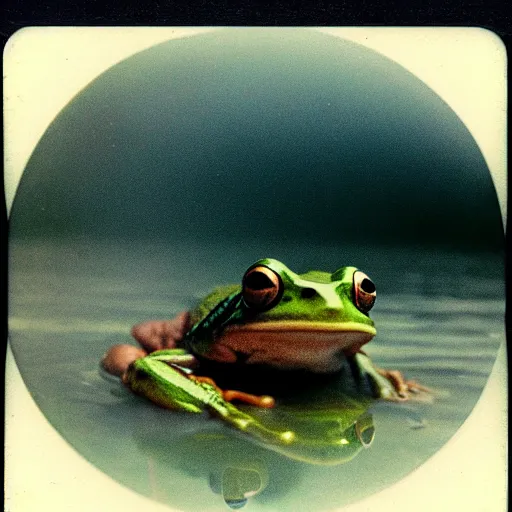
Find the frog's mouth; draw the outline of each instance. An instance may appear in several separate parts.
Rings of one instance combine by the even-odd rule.
[[[376,332],[374,327],[353,322],[335,322],[281,321],[279,322],[259,322],[243,325],[233,325],[226,328],[211,347],[205,357],[221,362],[237,362],[242,354],[245,364],[263,364],[281,368],[294,369],[300,368],[319,373],[333,372],[340,369],[347,354],[355,353],[375,336]]]

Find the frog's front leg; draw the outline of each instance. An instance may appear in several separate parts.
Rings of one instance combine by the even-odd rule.
[[[403,401],[409,399],[410,395],[422,392],[432,394],[433,390],[414,381],[406,380],[401,372],[396,370],[386,370],[375,367],[368,356],[361,351],[348,357],[349,363],[357,378],[367,378],[377,397],[393,401]]]
[[[350,366],[355,375],[356,379],[367,379],[377,397],[389,400],[396,401],[406,400],[408,397],[408,387],[401,373],[397,371],[387,371],[376,368],[373,364],[368,356],[362,352],[358,352],[348,358]]]

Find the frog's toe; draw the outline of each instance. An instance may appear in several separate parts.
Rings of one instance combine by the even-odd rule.
[[[378,390],[378,397],[385,400],[395,402],[399,402],[406,401],[408,397],[407,393],[399,393],[394,387],[390,385],[391,386],[380,386]]]
[[[401,402],[410,400],[417,401],[430,401],[433,396],[433,390],[420,384],[413,380],[409,380],[405,381],[401,372],[395,371],[384,371],[382,374],[379,370],[380,374],[386,378],[393,388],[381,388],[381,392],[380,396],[386,400],[390,401]]]
[[[377,369],[378,373],[390,381],[396,391],[399,398],[403,399],[407,399],[408,395],[409,387],[403,375],[400,371],[396,370],[389,370]]]
[[[146,351],[138,347],[126,344],[119,344],[111,347],[105,354],[102,359],[101,364],[106,371],[111,374],[119,377],[125,373],[131,363],[136,360],[147,355]]]
[[[432,394],[434,393],[433,389],[432,389],[421,384],[413,380],[409,380],[405,383],[407,384],[407,388],[410,393],[417,394],[424,392]]]
[[[260,396],[236,390],[223,390],[217,385],[213,379],[203,376],[189,375],[189,378],[200,383],[205,383],[209,385],[222,395],[223,399],[227,402],[237,401],[263,408],[273,408],[275,405],[275,398],[266,395]]]
[[[275,405],[275,400],[273,397],[265,395],[261,396],[251,394],[235,390],[223,390],[223,396],[224,400],[228,402],[235,401],[240,401],[240,402],[256,406],[262,408],[273,408]]]
[[[216,384],[214,380],[208,377],[204,376],[199,376],[192,374],[188,375],[188,378],[192,380],[199,383],[207,384],[213,388],[219,393],[222,394],[222,391],[220,387]]]

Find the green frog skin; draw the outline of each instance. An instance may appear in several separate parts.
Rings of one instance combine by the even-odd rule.
[[[191,314],[188,323],[191,327],[185,332],[164,333],[158,332],[158,336],[174,339],[162,350],[154,350],[149,332],[153,334],[165,327],[166,323],[150,322],[134,329],[134,336],[151,352],[150,356],[137,358],[123,374],[123,382],[135,392],[143,394],[163,406],[188,410],[191,404],[185,404],[178,389],[160,390],[156,398],[155,373],[149,378],[143,375],[147,364],[159,361],[167,365],[166,371],[175,371],[191,380],[216,386],[208,377],[196,377],[191,368],[197,367],[198,361],[222,363],[223,367],[260,366],[283,370],[301,370],[315,374],[331,374],[339,371],[347,362],[357,378],[369,381],[376,397],[392,400],[406,400],[409,392],[418,390],[416,383],[405,381],[400,372],[376,369],[361,348],[375,336],[376,329],[368,313],[374,305],[376,294],[375,286],[368,276],[354,267],[341,267],[333,273],[318,271],[297,274],[276,259],[261,259],[249,267],[243,277],[241,285],[220,287],[207,296]],[[237,399],[265,407],[273,407],[273,400],[267,396],[261,398],[234,391],[226,391],[223,398],[229,401]]]
[[[353,267],[344,267],[331,274],[325,272],[313,271],[300,275],[294,273],[278,260],[262,259],[251,266],[244,275],[242,286],[219,288],[209,295],[191,316],[194,326],[185,336],[183,342],[190,352],[204,358],[224,363],[237,363],[267,365],[282,369],[302,369],[317,373],[330,373],[340,370],[347,354],[355,353],[375,336],[376,332],[373,322],[367,314],[375,299],[375,287],[367,276]]]
[[[336,386],[326,388],[299,408],[306,428],[298,428],[294,419],[275,424],[272,416],[257,413],[264,408],[272,408],[276,403],[272,396],[260,396],[233,389],[221,390],[204,369],[221,364],[223,373],[230,379],[229,386],[239,387],[235,376],[252,369],[269,369],[285,379],[292,373],[340,378],[345,379],[342,369],[348,367],[355,382],[369,383],[375,397],[398,401],[408,399],[411,393],[427,389],[413,382],[406,382],[400,372],[377,369],[362,349],[377,333],[369,314],[377,296],[375,286],[368,276],[354,267],[342,267],[334,272],[311,271],[298,275],[276,259],[262,259],[250,266],[244,275],[241,284],[216,289],[191,312],[180,314],[172,321],[151,321],[135,326],[132,332],[143,348],[120,344],[111,348],[102,361],[106,370],[121,377],[123,383],[132,391],[165,408],[196,413],[206,411],[262,444],[295,459],[316,463],[331,464],[348,460],[363,447],[369,446],[373,437],[372,421],[357,419],[368,406],[369,397],[356,399],[356,408],[348,403]],[[230,402],[235,400],[259,407],[242,410]],[[320,405],[328,393],[332,404],[327,408]],[[314,379],[303,378],[301,383],[310,389]],[[290,406],[275,408],[280,415]],[[326,431],[311,438],[309,432]],[[346,426],[340,430],[341,421]]]

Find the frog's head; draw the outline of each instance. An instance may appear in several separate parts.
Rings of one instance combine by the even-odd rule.
[[[221,343],[224,353],[227,348],[238,354],[243,353],[248,363],[261,363],[292,368],[304,368],[320,372],[327,372],[339,369],[341,356],[355,353],[376,334],[374,324],[367,314],[375,303],[376,291],[374,284],[367,275],[353,267],[342,267],[331,274],[319,271],[311,271],[304,274],[296,274],[282,263],[274,259],[261,259],[249,267],[242,280],[242,307],[239,315],[235,315],[229,325],[225,325],[217,341]]]
[[[375,286],[368,276],[354,267],[342,267],[331,274],[320,271],[311,271],[300,275],[293,272],[282,263],[274,259],[262,259],[251,265],[244,275],[242,282],[242,295],[244,303],[250,313],[254,322],[280,322],[281,328],[291,329],[304,327],[310,330],[325,330],[362,331],[375,335],[374,322],[367,316],[375,301],[376,295]]]

